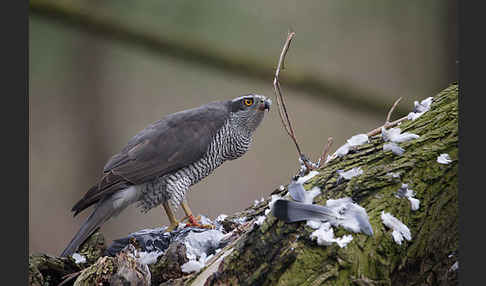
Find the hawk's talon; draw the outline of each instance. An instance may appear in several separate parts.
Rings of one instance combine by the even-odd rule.
[[[190,222],[186,224],[186,227],[193,227],[209,229],[213,229],[216,228],[212,225],[209,225],[201,224],[196,220],[200,220],[201,218],[199,215],[196,219],[193,215],[191,215],[187,217],[189,221]]]

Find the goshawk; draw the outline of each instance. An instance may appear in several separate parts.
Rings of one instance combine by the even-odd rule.
[[[117,215],[129,205],[137,202],[144,213],[162,203],[171,224],[169,230],[179,225],[170,207],[176,208],[181,205],[190,222],[197,225],[192,213],[184,199],[186,193],[189,188],[210,174],[225,161],[239,158],[247,151],[252,141],[252,135],[263,119],[265,110],[269,110],[272,101],[261,95],[249,94],[231,100],[212,102],[199,107],[171,114],[145,128],[131,139],[121,152],[111,157],[104,167],[102,177],[97,184],[90,188],[83,198],[76,203],[72,209],[74,216],[96,203],[94,210],[60,256],[72,255],[82,243],[98,228],[111,218]]]

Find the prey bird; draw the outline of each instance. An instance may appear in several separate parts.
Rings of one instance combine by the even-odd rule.
[[[252,135],[263,119],[265,111],[270,110],[271,100],[261,95],[249,94],[230,100],[213,102],[194,108],[171,114],[152,124],[134,136],[120,152],[111,157],[104,167],[102,177],[72,208],[75,216],[90,206],[96,204],[93,212],[84,223],[60,256],[71,256],[89,236],[108,220],[117,215],[131,204],[137,203],[144,213],[157,206],[162,204],[170,222],[169,231],[175,229],[179,223],[170,208],[177,209],[180,204],[192,226],[201,226],[194,217],[185,199],[185,194],[190,187],[206,177],[227,160],[234,160],[246,153],[252,141]]]

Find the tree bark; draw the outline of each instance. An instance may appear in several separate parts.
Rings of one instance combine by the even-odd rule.
[[[171,275],[165,275],[166,279],[161,279],[169,262],[166,255],[161,256],[156,264],[150,265],[152,285],[458,285],[457,271],[450,268],[457,261],[458,239],[458,86],[452,85],[434,97],[430,110],[414,121],[404,121],[399,127],[402,131],[418,134],[420,138],[398,144],[406,150],[401,157],[383,149],[383,140],[380,135],[371,137],[369,142],[343,157],[333,160],[318,170],[319,174],[304,184],[306,190],[316,186],[322,188],[322,194],[316,197],[315,203],[324,205],[327,199],[350,197],[367,211],[374,232],[373,236],[351,233],[341,228],[334,228],[336,236],[351,234],[354,239],[343,249],[336,244],[320,246],[308,237],[313,231],[305,222],[286,223],[276,218],[270,213],[261,225],[251,223],[241,226],[241,234],[221,251],[198,273],[177,277],[177,266],[170,265]],[[391,232],[381,221],[381,211],[390,213],[407,225],[413,238],[398,245],[393,239]],[[270,199],[233,215],[227,219],[246,217],[250,221],[264,214]],[[394,196],[403,183],[415,191],[415,198],[420,199],[420,208],[412,212],[409,200]],[[347,170],[354,167],[361,167],[364,173],[347,181],[339,180],[337,170]],[[55,274],[31,262],[30,281]],[[443,153],[449,154],[452,161],[448,164],[437,163],[437,157]],[[171,261],[179,259],[181,263],[188,261],[177,257],[177,251],[166,251],[174,257]],[[288,192],[286,188],[271,193],[283,196]],[[401,173],[399,178],[389,176],[388,172]],[[62,273],[70,273],[76,270],[65,268]]]
[[[334,244],[326,247],[319,246],[308,238],[313,229],[302,223],[287,224],[269,215],[261,227],[252,230],[244,235],[209,280],[209,285],[222,284],[257,285],[457,285],[457,273],[448,269],[457,261],[458,239],[458,189],[457,185],[458,163],[458,85],[453,85],[435,96],[430,110],[414,121],[407,121],[400,125],[402,132],[410,132],[421,136],[417,139],[400,144],[406,151],[401,157],[382,150],[383,141],[379,135],[369,139],[370,143],[361,146],[352,154],[331,162],[319,171],[319,175],[313,178],[306,187],[320,186],[324,194],[316,198],[317,203],[323,205],[326,200],[348,196],[367,210],[374,232],[373,236],[369,237],[363,234],[353,234],[354,239],[343,249]],[[399,245],[394,242],[390,231],[382,224],[381,211],[389,212],[408,226],[412,234],[412,240]],[[409,200],[398,198],[394,195],[402,183],[407,183],[420,201],[420,210],[411,211]],[[364,170],[363,174],[344,183],[337,184],[337,170],[359,166]],[[453,161],[448,165],[438,164],[437,157],[443,153],[449,154]],[[387,176],[387,172],[401,172],[401,179]],[[340,229],[335,236],[341,236],[349,232]]]

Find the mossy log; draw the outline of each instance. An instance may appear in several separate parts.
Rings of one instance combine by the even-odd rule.
[[[246,233],[207,281],[208,285],[452,285],[457,284],[457,272],[448,270],[457,261],[458,239],[458,85],[452,85],[434,97],[430,110],[414,121],[405,121],[400,126],[402,132],[410,132],[419,135],[418,139],[399,144],[406,150],[402,156],[398,156],[389,151],[384,152],[382,136],[373,136],[368,144],[362,145],[353,153],[332,161],[304,186],[307,190],[315,186],[322,188],[323,194],[317,197],[315,202],[324,206],[326,200],[332,198],[350,197],[367,211],[375,235],[352,234],[354,238],[344,249],[335,244],[325,247],[319,246],[308,238],[313,230],[303,222],[288,224],[269,215],[262,226]],[[401,246],[394,242],[390,231],[382,224],[381,211],[389,212],[408,226],[412,234],[412,241],[404,241]],[[394,196],[403,182],[416,192],[415,197],[420,200],[420,209],[411,212],[410,201]],[[361,167],[363,174],[339,184],[337,170],[347,170],[354,167]],[[448,153],[453,161],[449,164],[438,164],[437,157],[443,153]],[[389,176],[388,172],[401,173],[400,179]],[[339,227],[336,236],[349,233]]]
[[[367,211],[374,232],[372,236],[347,232],[341,227],[334,228],[336,237],[351,233],[354,239],[343,249],[336,244],[321,246],[309,238],[313,230],[304,222],[286,223],[269,214],[260,226],[251,221],[264,213],[271,198],[225,219],[246,217],[250,223],[238,227],[239,236],[214,257],[197,273],[185,275],[180,271],[180,264],[187,261],[182,251],[168,251],[150,266],[152,285],[458,285],[457,271],[450,268],[457,261],[458,239],[458,86],[453,85],[434,96],[430,110],[413,121],[405,121],[399,126],[402,131],[417,134],[420,138],[398,144],[406,150],[401,156],[383,150],[383,140],[380,135],[371,137],[370,142],[362,145],[343,157],[335,159],[319,170],[319,174],[308,181],[303,187],[307,190],[318,185],[323,193],[315,198],[314,203],[325,205],[327,199],[350,197]],[[381,211],[390,213],[407,225],[413,238],[399,245],[394,240],[389,229],[381,221]],[[29,279],[40,285],[45,277],[79,271],[72,262],[60,267],[61,271],[50,271],[49,265],[41,262],[34,264],[31,256]],[[420,201],[419,209],[412,212],[409,200],[394,196],[403,183],[408,184]],[[339,180],[338,170],[348,170],[360,166],[364,173],[349,180]],[[452,161],[448,164],[437,163],[437,157],[443,153],[449,154]],[[271,192],[283,197],[288,192],[285,188]],[[79,280],[86,276],[81,273],[75,282],[83,285]],[[390,176],[389,172],[400,173],[399,177]],[[60,281],[55,277],[49,279]]]

